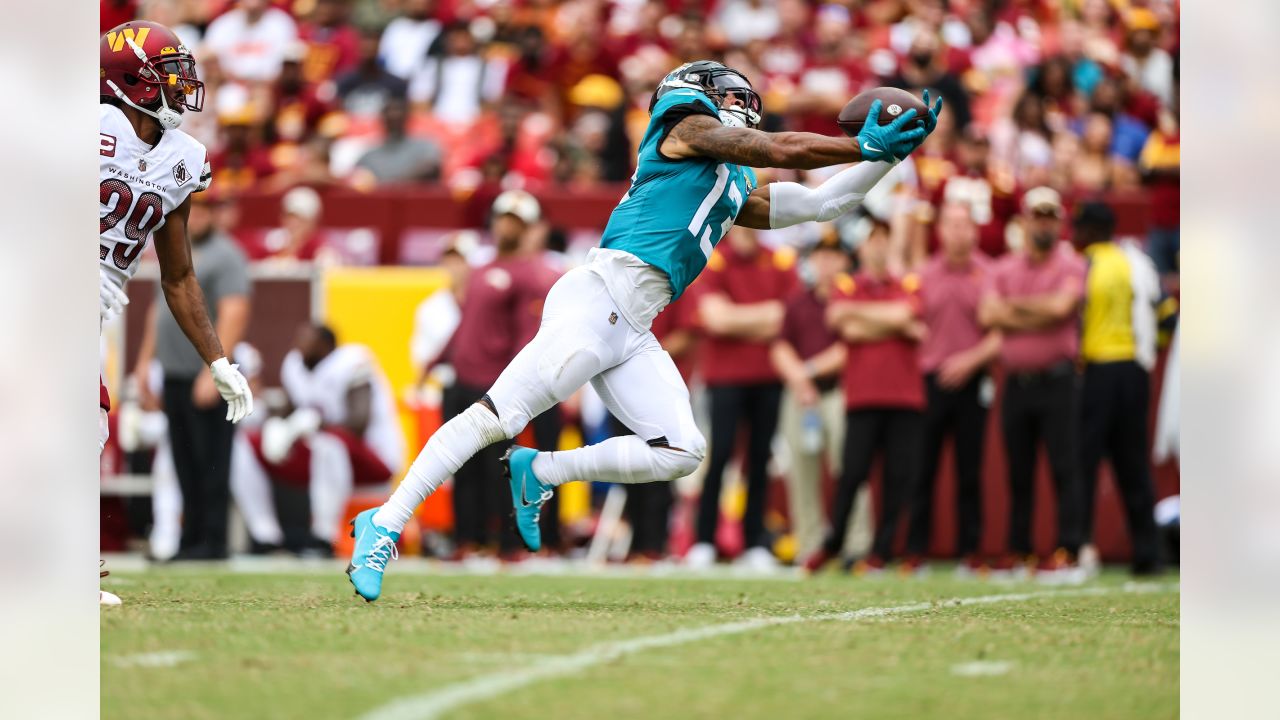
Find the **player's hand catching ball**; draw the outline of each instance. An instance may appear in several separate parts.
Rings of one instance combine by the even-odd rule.
[[[887,125],[879,125],[879,118],[883,102],[877,98],[872,104],[867,114],[865,124],[857,136],[862,160],[892,162],[904,158],[921,143],[927,134],[925,128],[917,127],[909,130],[903,129],[916,118],[916,109],[908,109]]]
[[[228,404],[227,420],[233,423],[237,423],[253,412],[253,397],[247,380],[239,371],[237,365],[233,365],[224,357],[216,360],[209,366],[215,386],[222,397]]]

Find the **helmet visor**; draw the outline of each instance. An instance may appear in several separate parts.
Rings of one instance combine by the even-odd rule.
[[[198,112],[202,109],[204,96],[204,84],[198,79],[194,59],[189,56],[180,55],[152,62],[161,84],[169,90],[169,97],[186,109]]]
[[[751,87],[749,82],[741,75],[733,71],[721,71],[712,75],[711,83],[715,90],[707,92],[710,96],[720,98],[722,102],[726,99],[731,98],[746,109],[746,115],[753,119],[752,126],[758,125],[762,112],[762,101],[760,97]]]

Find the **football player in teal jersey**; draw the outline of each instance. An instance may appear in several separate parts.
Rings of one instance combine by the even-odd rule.
[[[504,458],[520,537],[531,552],[541,549],[539,510],[559,484],[577,480],[635,483],[672,480],[693,473],[705,455],[706,441],[694,422],[688,392],[676,367],[649,329],[654,317],[699,275],[717,243],[734,224],[766,229],[833,219],[855,207],[892,166],[919,146],[936,123],[940,100],[920,119],[909,109],[885,125],[879,124],[880,102],[873,103],[862,132],[854,139],[797,132],[760,132],[762,102],[742,73],[710,60],[681,65],[665,77],[655,93],[633,180],[584,265],[567,272],[548,292],[538,335],[515,357],[482,400],[444,425],[432,436],[387,504],[359,514],[352,522],[356,542],[348,574],[358,594],[369,602],[379,598],[383,576],[401,531],[420,503],[481,448],[514,438],[529,421],[590,382],[611,412],[635,433],[566,452],[540,452],[514,445]],[[753,167],[809,169],[857,162],[814,188],[779,181],[758,188]]]

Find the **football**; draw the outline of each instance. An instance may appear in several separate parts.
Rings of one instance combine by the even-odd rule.
[[[916,115],[909,127],[922,126],[927,110],[921,98],[903,89],[891,87],[878,87],[859,94],[842,109],[837,118],[837,123],[843,132],[850,137],[858,135],[863,127],[869,110],[873,102],[878,99],[882,101],[882,108],[878,119],[879,125],[886,125],[911,109],[916,110]]]

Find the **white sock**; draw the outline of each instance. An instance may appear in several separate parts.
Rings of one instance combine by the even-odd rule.
[[[607,439],[600,443],[568,451],[540,452],[533,460],[533,472],[541,482],[555,486],[568,482],[584,480],[630,484],[673,480],[690,474],[698,468],[701,458],[683,450],[651,446],[634,434]]]
[[[373,524],[399,534],[411,518],[416,508],[468,460],[483,448],[506,438],[496,415],[483,405],[473,404],[462,413],[447,422],[434,433],[409,469],[405,477],[390,498],[372,517]]]

